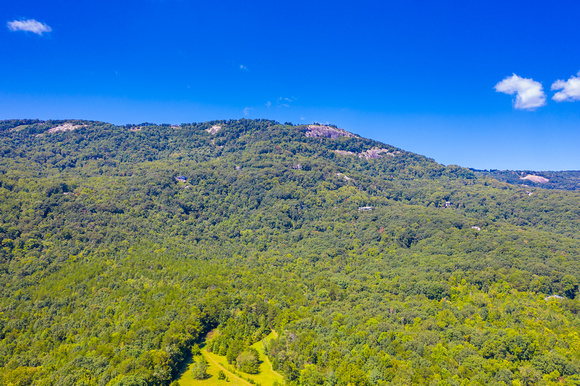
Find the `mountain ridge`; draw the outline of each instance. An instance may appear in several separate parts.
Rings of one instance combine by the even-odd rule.
[[[552,189],[575,190],[579,189],[579,179],[580,170],[545,170],[541,171],[527,170],[515,170],[481,169],[471,168],[465,167],[479,175],[486,175],[504,182],[515,184],[526,185],[525,181],[521,181],[523,176],[528,175],[547,176],[548,181],[542,182],[527,180],[533,184],[530,186]],[[45,126],[44,130],[48,133],[53,132],[74,130],[83,126],[82,122],[92,124],[96,123],[103,124],[109,124],[105,122],[76,119],[45,120],[33,119],[12,119],[2,121],[1,125],[6,127],[11,126],[9,130],[21,130],[28,125]],[[326,133],[322,136],[326,136],[334,140],[342,135],[338,133],[346,133],[350,136],[355,136],[359,138],[364,138],[359,135],[339,128],[336,125],[315,123],[311,124],[293,124],[287,121],[284,125],[291,126],[303,129],[306,135],[312,137],[319,137],[323,131],[317,132],[311,128],[326,128]],[[117,127],[126,127],[133,131],[137,131],[147,126],[153,126],[177,128],[189,123],[183,123],[178,125],[164,124],[157,124],[147,122],[139,124],[113,125]],[[216,123],[222,123],[222,124],[228,120],[214,120],[207,123],[215,123],[211,126],[220,126]],[[265,119],[261,121],[268,121],[274,124],[280,125],[280,123],[272,120]],[[212,132],[212,128],[209,128],[209,133],[214,135],[218,132]],[[334,132],[335,138],[332,138],[330,132]],[[398,152],[403,149],[397,148]]]
[[[579,325],[580,195],[576,192],[514,186],[454,165],[444,166],[426,157],[359,136],[306,136],[307,126],[284,125],[274,121],[245,119],[162,126],[151,124],[117,126],[95,121],[0,121],[0,339],[0,380],[6,383],[28,380],[28,384],[170,384],[204,333],[219,326],[222,335],[210,343],[236,367],[236,358],[274,329],[280,334],[266,351],[275,369],[283,373],[287,385],[331,383],[341,385],[428,384],[434,381],[498,384],[514,381],[551,384],[560,378],[577,383],[580,366],[573,330]],[[387,150],[375,158],[360,155],[375,148]],[[75,129],[46,132],[52,128],[80,126]]]

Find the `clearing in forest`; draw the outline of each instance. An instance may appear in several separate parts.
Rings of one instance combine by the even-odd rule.
[[[207,351],[206,347],[202,348],[201,352],[208,363],[207,373],[211,376],[204,380],[197,380],[192,377],[192,369],[195,363],[191,361],[187,363],[178,380],[180,386],[251,386],[250,379],[254,381],[254,385],[271,386],[276,382],[282,386],[284,383],[282,375],[274,371],[271,363],[264,352],[264,343],[278,336],[273,330],[267,337],[251,346],[259,352],[261,361],[259,374],[247,374],[237,370],[231,365],[227,361],[225,356],[221,356]],[[228,380],[218,380],[218,374],[220,370],[224,372]],[[215,333],[213,330],[206,338],[206,341]]]

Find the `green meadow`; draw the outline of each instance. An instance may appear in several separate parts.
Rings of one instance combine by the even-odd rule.
[[[271,386],[276,382],[281,385],[284,384],[283,376],[273,370],[271,362],[266,355],[264,346],[269,340],[277,338],[277,333],[273,330],[267,337],[251,346],[259,352],[261,361],[260,366],[260,370],[258,374],[246,374],[240,371],[236,370],[234,366],[228,364],[225,356],[221,356],[207,351],[206,347],[202,348],[201,352],[208,364],[207,372],[209,376],[206,380],[198,380],[193,377],[192,373],[192,369],[195,364],[193,360],[188,361],[183,372],[178,380],[180,386],[221,386],[225,385],[232,386],[253,385]],[[220,370],[223,371],[227,378],[226,380],[218,380],[218,374]]]

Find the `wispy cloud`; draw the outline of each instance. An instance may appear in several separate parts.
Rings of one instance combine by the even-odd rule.
[[[271,107],[272,103],[269,101],[268,100],[265,104],[266,107],[269,108]]]
[[[496,91],[511,95],[516,94],[516,99],[512,102],[515,109],[533,110],[534,109],[546,105],[546,95],[541,84],[533,79],[523,78],[514,74],[510,77],[507,77],[496,85],[494,87]]]
[[[243,111],[244,116],[248,116],[253,108],[247,107],[245,107]]]
[[[558,80],[551,85],[551,90],[563,90],[556,93],[552,98],[554,100],[558,102],[569,101],[576,101],[580,100],[580,78],[575,76],[571,76],[571,78],[566,81]],[[580,72],[578,72],[577,76],[580,76]]]
[[[33,19],[26,20],[16,20],[7,22],[7,27],[12,31],[20,31],[31,32],[40,35],[47,33],[52,31],[52,28],[46,24],[37,21]]]
[[[240,64],[239,69],[240,67],[240,70],[246,71],[250,70],[245,66],[246,65]]]
[[[288,108],[290,107],[290,103],[294,102],[297,99],[293,97],[290,98],[286,97],[279,97],[276,103],[277,107],[283,107]]]

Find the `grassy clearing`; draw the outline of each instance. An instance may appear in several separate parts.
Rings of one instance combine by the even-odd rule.
[[[247,386],[252,384],[240,378],[228,370],[227,367],[215,360],[215,355],[202,350],[202,354],[206,359],[208,363],[208,368],[207,373],[211,376],[207,379],[203,380],[197,380],[193,378],[192,373],[193,362],[189,363],[186,369],[178,380],[181,386]],[[221,369],[226,374],[228,381],[218,379],[218,374]],[[223,362],[228,365],[223,356]]]
[[[281,384],[284,384],[282,375],[278,373],[273,370],[272,365],[270,361],[264,352],[264,344],[270,340],[278,337],[277,333],[273,330],[269,335],[262,340],[251,346],[259,352],[262,362],[260,365],[260,373],[256,375],[250,375],[257,383],[261,383],[263,386],[267,386],[271,385],[276,381]]]
[[[207,373],[211,376],[207,379],[203,380],[197,380],[193,378],[192,373],[194,363],[191,359],[185,366],[178,381],[182,386],[251,386],[251,383],[241,378],[252,379],[257,384],[264,386],[271,386],[276,381],[280,384],[284,384],[283,377],[272,369],[271,363],[264,352],[264,343],[271,339],[277,338],[277,334],[273,331],[264,339],[252,345],[259,353],[261,361],[259,374],[247,374],[239,372],[234,374],[234,368],[227,363],[225,356],[220,356],[214,353],[208,352],[205,347],[200,351],[206,359],[208,363],[208,368]],[[221,369],[226,375],[229,381],[218,380],[218,374]],[[210,338],[215,332],[210,332],[206,340]]]

